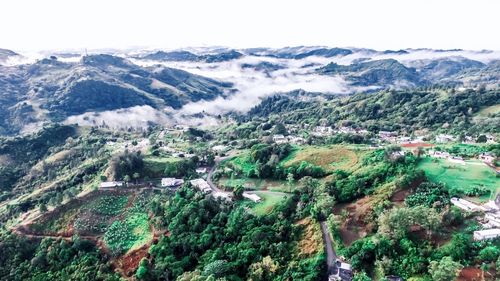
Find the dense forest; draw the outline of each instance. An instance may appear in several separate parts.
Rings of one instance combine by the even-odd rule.
[[[312,98],[295,99],[284,95],[278,95],[267,98],[262,103],[251,110],[242,120],[250,120],[256,117],[273,117],[284,122],[300,124],[324,124],[338,127],[343,126],[351,126],[375,132],[379,130],[413,132],[417,130],[427,130],[459,133],[496,132],[500,130],[500,125],[498,114],[482,118],[475,116],[483,108],[496,105],[500,99],[500,92],[496,90],[461,90],[432,88],[427,90],[399,91],[383,91],[371,94],[358,94],[346,97],[330,97],[328,101]]]

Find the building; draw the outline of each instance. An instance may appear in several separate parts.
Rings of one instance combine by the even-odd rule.
[[[120,187],[124,186],[124,182],[120,181],[110,181],[108,182],[101,182],[99,186],[101,188],[113,188]]]
[[[199,190],[204,193],[208,193],[212,192],[212,190],[209,184],[203,179],[199,178],[200,179],[195,179],[190,181],[191,185],[192,185]]]
[[[171,187],[169,188],[177,187],[183,184],[184,182],[184,180],[183,179],[169,178],[162,178],[161,181],[161,186],[164,187]]]
[[[444,152],[440,151],[429,150],[429,156],[436,158],[440,158],[445,159],[451,157],[451,156],[448,152]]]
[[[245,198],[250,200],[256,203],[258,203],[262,201],[260,197],[256,194],[252,193],[243,192],[242,196]]]
[[[196,173],[201,174],[207,173],[207,168],[205,167],[200,167],[196,169]]]
[[[472,212],[475,211],[483,211],[486,209],[483,207],[466,200],[459,198],[454,197],[450,200],[452,204],[459,208],[463,210]]]
[[[464,165],[466,164],[462,157],[454,156],[448,158],[448,161],[459,164]]]
[[[330,275],[329,277],[329,281],[338,280],[346,281],[348,280],[352,280],[353,276],[351,265],[343,262],[337,259],[335,262],[336,269],[337,269],[335,273]]]
[[[388,281],[404,281],[404,279],[402,277],[393,275],[388,275],[390,276],[385,276],[385,279]]]
[[[473,238],[474,236],[474,240],[479,241],[497,238],[498,237],[500,237],[500,228],[492,228],[494,229],[490,229],[478,231],[474,231]]]
[[[225,201],[231,201],[231,197],[229,193],[225,192],[216,192],[212,193],[212,196],[217,199],[220,198]]]
[[[221,145],[215,145],[217,146],[213,146],[212,149],[215,152],[225,152],[228,148],[227,146]]]
[[[284,137],[286,136],[279,134],[275,135],[273,135],[273,141],[278,144],[285,143],[289,142],[288,141],[287,138]]]
[[[495,158],[491,153],[487,152],[486,153],[482,153],[479,155],[479,159],[487,163],[494,163],[492,162],[496,159]]]

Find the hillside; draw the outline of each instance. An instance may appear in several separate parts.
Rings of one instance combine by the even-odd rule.
[[[231,84],[189,73],[185,71],[161,66],[147,67],[140,67],[123,58],[109,55],[92,55],[83,57],[80,62],[74,63],[63,62],[54,57],[41,60],[33,64],[7,67],[0,67],[0,99],[5,102],[0,103],[0,134],[12,134],[18,132],[26,125],[30,123],[53,121],[61,121],[69,116],[81,114],[87,112],[95,112],[147,105],[159,109],[170,107],[176,109],[189,102],[214,99],[219,96],[224,96]]]

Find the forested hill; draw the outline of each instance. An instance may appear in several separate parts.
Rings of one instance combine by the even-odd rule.
[[[500,105],[500,90],[473,90],[457,91],[453,89],[432,89],[430,90],[393,91],[383,91],[372,94],[357,94],[345,97],[338,97],[328,100],[314,98],[302,99],[290,98],[285,95],[276,95],[268,98],[250,111],[240,120],[248,120],[255,117],[276,118],[286,122],[293,122],[313,124],[323,124],[337,126],[352,126],[366,129],[371,131],[384,130],[405,130],[409,132],[424,129],[457,132],[498,132],[500,128],[500,115],[497,110],[492,110]]]

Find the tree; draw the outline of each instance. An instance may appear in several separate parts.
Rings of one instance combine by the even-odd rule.
[[[487,137],[485,135],[481,135],[477,138],[476,142],[479,143],[486,143],[487,141]]]
[[[291,189],[294,182],[294,175],[292,173],[288,173],[287,176],[286,181],[287,179],[287,184],[289,188],[289,192],[291,193]]]
[[[233,192],[234,196],[235,199],[239,200],[243,198],[244,187],[242,185],[238,185],[234,188]]]
[[[489,262],[495,261],[499,257],[500,253],[499,249],[495,246],[487,246],[479,252],[479,257],[480,257],[482,261]]]
[[[273,260],[270,256],[267,256],[262,259],[262,261],[251,264],[249,268],[248,279],[250,281],[257,281],[274,280],[275,274],[279,267],[279,264]]]
[[[39,206],[39,210],[42,214],[43,213],[47,211],[47,207],[45,203],[42,202]]]
[[[132,176],[135,180],[137,185],[137,181],[140,177],[140,174],[137,172],[135,172]]]
[[[126,183],[130,182],[131,178],[129,175],[125,175],[123,179],[125,182]]]
[[[463,267],[460,263],[453,261],[451,257],[447,256],[438,261],[430,261],[429,273],[434,281],[445,281],[454,280],[458,275],[460,271]]]

